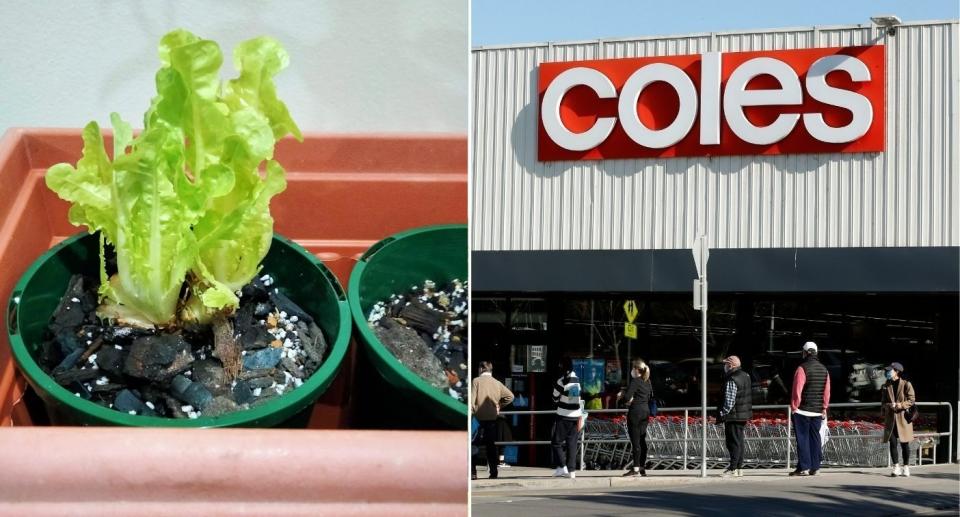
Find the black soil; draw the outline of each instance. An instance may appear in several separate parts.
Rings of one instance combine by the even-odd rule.
[[[241,290],[240,307],[232,316],[219,318],[209,325],[151,330],[115,325],[102,321],[96,316],[98,283],[78,275],[71,278],[68,288],[50,321],[39,354],[39,365],[58,383],[80,397],[109,408],[131,414],[176,418],[197,418],[201,416],[217,416],[259,405],[298,387],[318,369],[327,351],[327,342],[312,318],[283,294],[268,275],[255,279]]]
[[[437,389],[442,390],[458,400],[465,402],[467,395],[467,324],[469,316],[467,283],[454,280],[439,290],[431,280],[426,280],[423,287],[413,286],[408,292],[391,295],[390,299],[376,303],[367,320],[373,332],[401,363]]]

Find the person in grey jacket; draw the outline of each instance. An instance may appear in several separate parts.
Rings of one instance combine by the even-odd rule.
[[[636,359],[632,362],[631,379],[626,391],[618,394],[618,399],[623,399],[628,407],[627,419],[628,423],[628,429],[633,451],[633,466],[622,476],[646,476],[645,467],[647,452],[646,434],[650,412],[650,402],[653,397],[653,390],[650,378],[650,367],[641,359]]]

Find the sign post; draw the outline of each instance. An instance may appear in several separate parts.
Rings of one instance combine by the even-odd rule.
[[[705,235],[700,234],[693,243],[692,251],[697,272],[698,278],[694,280],[694,308],[701,311],[702,336],[701,393],[702,426],[701,447],[701,477],[706,477],[706,461],[707,439],[706,427],[707,421],[707,320],[708,298],[707,291],[707,264],[709,256],[709,250]]]
[[[624,334],[627,339],[627,360],[624,362],[628,372],[631,367],[632,369],[632,346],[633,342],[637,337],[637,327],[634,323],[638,314],[638,310],[634,300],[627,300],[623,306],[625,315],[627,319],[624,326]]]

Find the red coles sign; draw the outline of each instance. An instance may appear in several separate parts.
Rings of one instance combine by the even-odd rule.
[[[884,151],[885,63],[884,46],[864,46],[754,52],[708,53],[697,55],[544,63],[539,66],[539,122],[538,155],[540,161],[693,156]]]

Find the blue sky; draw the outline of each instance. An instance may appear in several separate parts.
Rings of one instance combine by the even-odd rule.
[[[905,21],[944,19],[957,19],[960,15],[957,0],[808,0],[804,1],[744,0],[687,1],[611,0],[472,0],[472,46],[656,35],[765,28],[868,23],[871,15],[895,14]]]

